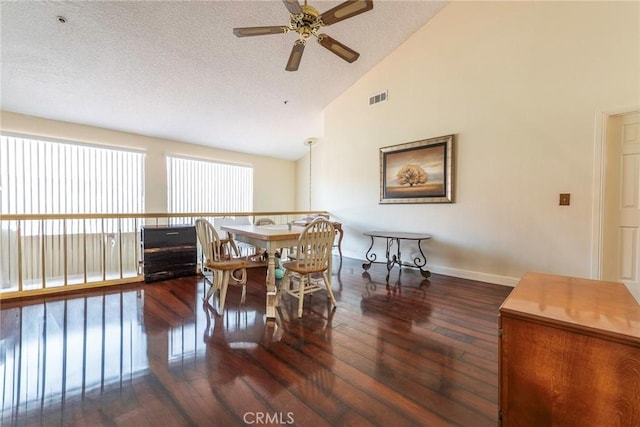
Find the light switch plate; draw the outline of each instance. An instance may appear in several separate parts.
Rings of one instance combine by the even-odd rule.
[[[559,205],[562,206],[569,206],[570,204],[570,193],[561,193],[559,196]]]

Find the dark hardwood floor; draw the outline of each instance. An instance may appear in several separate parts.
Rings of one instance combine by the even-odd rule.
[[[362,261],[346,259],[334,262],[334,290],[339,306],[330,313],[324,292],[313,294],[305,303],[303,319],[295,318],[296,302],[283,295],[276,322],[265,322],[264,270],[251,269],[246,302],[240,305],[240,288],[230,288],[223,316],[217,316],[213,307],[202,303],[209,283],[199,276],[149,284],[133,285],[36,300],[1,303],[0,380],[2,407],[0,422],[3,426],[67,425],[90,426],[231,426],[254,425],[342,426],[497,426],[497,310],[512,288],[437,275],[425,282],[415,270],[391,271],[391,287],[385,284],[386,268],[378,263],[363,275]]]

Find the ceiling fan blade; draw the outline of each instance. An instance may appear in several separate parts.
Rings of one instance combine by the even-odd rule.
[[[288,27],[280,26],[268,26],[264,27],[254,27],[234,28],[233,33],[238,37],[259,36],[263,35],[280,34],[284,33],[288,31]]]
[[[318,37],[318,41],[321,45],[346,61],[351,63],[357,60],[360,54],[329,36],[325,34],[320,34]]]
[[[285,69],[287,71],[297,71],[300,64],[302,55],[305,47],[304,43],[297,40],[293,47]]]
[[[331,25],[337,22],[344,20],[373,9],[373,0],[349,0],[323,13],[319,17],[326,26]]]
[[[298,1],[296,0],[282,0],[286,7],[292,15],[293,14],[300,14],[302,13],[302,9]]]

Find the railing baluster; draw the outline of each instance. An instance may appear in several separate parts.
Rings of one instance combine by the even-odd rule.
[[[121,218],[118,218],[117,222],[118,230],[118,236],[119,250],[118,248],[119,256],[118,255],[119,262],[119,276],[121,279],[124,277],[123,270],[123,260],[122,241]]]
[[[46,253],[46,249],[45,247],[46,243],[46,238],[45,221],[44,219],[40,221],[40,229],[41,251],[41,265],[42,285],[42,289],[46,289],[46,258],[45,260]]]
[[[101,234],[100,232],[101,240],[100,238],[101,243],[102,253],[102,281],[106,280],[106,253],[107,249],[106,246],[105,223],[105,219],[103,218],[101,222]]]
[[[67,243],[67,221],[62,219],[63,223],[63,267],[64,283],[63,281],[65,288],[68,284],[68,277],[67,256],[67,252],[68,248]]]
[[[18,220],[17,236],[18,254],[18,292],[23,292],[23,273],[22,268],[23,270],[22,261],[23,257],[22,256],[22,220]]]
[[[82,238],[83,244],[83,282],[87,284],[87,252],[86,231],[86,219],[83,219],[83,229],[82,233],[83,239]]]
[[[134,264],[137,274],[141,274],[142,272],[140,268],[141,256],[141,236],[139,230],[140,230],[139,219],[135,217],[134,222],[134,244],[135,262]]]

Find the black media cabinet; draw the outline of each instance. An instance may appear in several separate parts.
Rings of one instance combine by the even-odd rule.
[[[143,269],[144,277],[146,283],[178,277],[197,275],[197,254],[196,233],[194,225],[174,225],[172,226],[143,226],[141,230],[141,240],[143,248]]]

